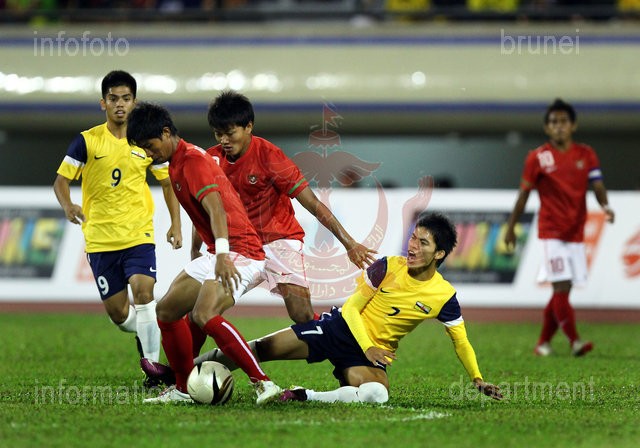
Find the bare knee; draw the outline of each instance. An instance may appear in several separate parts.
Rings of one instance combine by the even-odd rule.
[[[289,317],[296,323],[304,323],[313,319],[314,315],[313,309],[311,305],[310,294],[308,289],[298,285],[280,283],[278,286],[279,291],[283,298],[286,306]]]

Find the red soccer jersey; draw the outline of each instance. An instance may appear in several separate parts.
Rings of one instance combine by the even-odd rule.
[[[564,152],[559,151],[551,143],[547,143],[542,146],[530,152],[527,157],[520,187],[526,190],[537,188],[541,203],[538,220],[538,231],[540,239],[557,239],[569,242],[583,242],[584,228],[586,217],[586,195],[590,182],[602,178],[599,161],[593,149],[587,145],[572,143],[568,150]]]
[[[260,239],[248,219],[247,214],[237,193],[221,169],[204,150],[181,139],[169,164],[169,174],[174,192],[177,198],[190,217],[198,233],[205,243],[210,253],[215,253],[215,236],[212,232],[209,215],[201,204],[201,200],[208,194],[217,191],[220,195],[227,219],[230,250],[252,259],[263,260],[265,256]]]
[[[228,161],[220,144],[206,150],[219,164],[240,196],[251,221],[264,245],[279,239],[294,239],[303,241],[304,231],[295,217],[291,199],[296,197],[308,184],[300,170],[284,153],[279,147],[260,137],[252,136],[252,140],[246,152],[234,162]]]

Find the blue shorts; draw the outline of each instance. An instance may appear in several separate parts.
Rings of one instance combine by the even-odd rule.
[[[295,324],[291,326],[299,339],[307,343],[309,349],[308,364],[328,360],[335,366],[333,374],[339,381],[341,385],[346,385],[344,374],[346,368],[358,366],[376,367],[386,371],[385,366],[375,365],[368,360],[350,330],[339,309],[334,306],[330,313],[322,313],[320,320],[314,320],[301,324]]]
[[[111,296],[127,288],[129,278],[135,274],[143,274],[156,279],[156,265],[155,244],[142,244],[129,248],[116,251],[88,253],[87,257],[95,279],[102,300],[105,300]]]

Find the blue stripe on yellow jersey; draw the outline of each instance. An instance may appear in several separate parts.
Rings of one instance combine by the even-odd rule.
[[[424,281],[416,280],[409,275],[405,257],[393,256],[379,259],[367,269],[359,280],[356,292],[346,301],[342,309],[343,317],[364,352],[372,346],[383,348],[395,353],[401,339],[413,330],[426,319],[436,319],[444,324],[453,342],[458,356],[471,378],[481,377],[473,349],[467,339],[464,323],[454,287],[436,271],[431,279]]]
[[[146,180],[148,168],[157,180],[168,179],[168,163],[154,165],[142,149],[128,144],[126,138],[118,139],[108,129],[105,123],[81,133],[71,143],[57,173],[71,180],[78,180],[82,175],[82,209],[86,219],[82,226],[88,253],[121,250],[141,244],[154,243],[153,218],[154,206],[150,190]]]

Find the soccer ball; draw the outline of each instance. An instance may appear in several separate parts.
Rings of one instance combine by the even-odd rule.
[[[213,361],[207,361],[196,365],[190,374],[187,381],[187,390],[192,399],[199,403],[215,405],[221,405],[227,402],[231,397],[234,387],[234,379],[229,369],[223,364]]]

